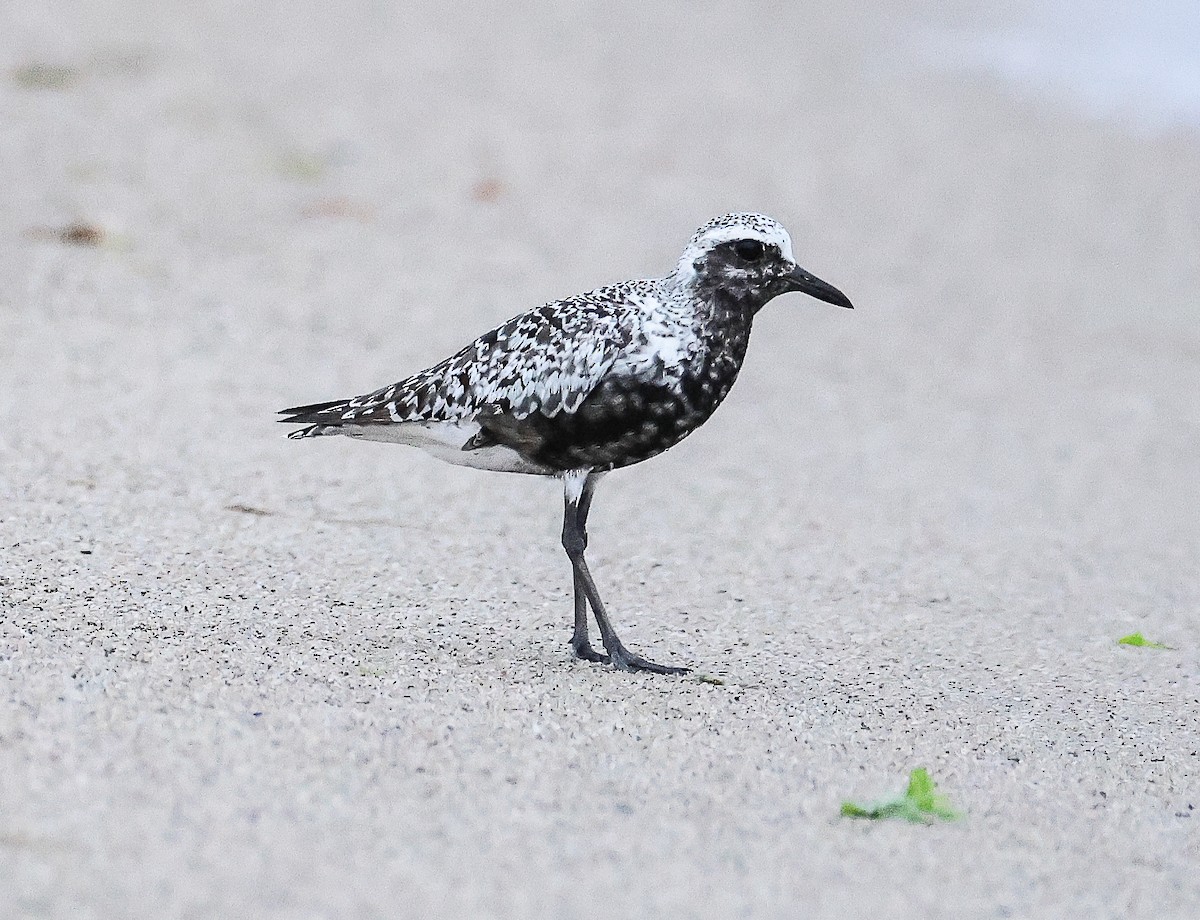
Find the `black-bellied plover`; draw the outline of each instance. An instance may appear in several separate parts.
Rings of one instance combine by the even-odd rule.
[[[677,675],[688,669],[656,664],[626,649],[614,631],[585,560],[587,518],[597,482],[604,473],[651,458],[673,446],[706,421],[728,393],[742,366],[754,316],[774,296],[797,291],[845,308],[853,306],[843,293],[796,265],[789,235],[779,223],[760,214],[734,213],[711,220],[693,235],[673,271],[663,278],[625,282],[550,303],[513,318],[435,366],[366,395],[282,410],[283,422],[304,424],[291,439],[335,434],[417,446],[450,463],[492,470],[560,477],[566,486],[562,543],[572,565],[574,580],[574,630],[570,643],[577,657],[622,668]],[[598,624],[606,654],[597,653],[589,642],[587,614],[589,603]]]

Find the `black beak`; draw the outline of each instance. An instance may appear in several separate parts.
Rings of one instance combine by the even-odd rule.
[[[786,276],[790,290],[804,293],[822,301],[846,308],[854,309],[852,303],[841,291],[811,274],[796,265]]]

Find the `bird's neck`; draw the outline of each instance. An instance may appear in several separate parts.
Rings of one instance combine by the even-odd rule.
[[[723,354],[739,366],[747,349],[753,319],[758,307],[749,299],[736,296],[724,291],[709,291],[705,296],[695,298],[694,327],[698,337],[705,345],[704,351],[711,356]]]
[[[694,276],[687,279],[667,278],[668,299],[685,306],[691,318],[691,324],[698,338],[708,346],[708,350],[730,350],[737,353],[739,362],[746,348],[754,316],[763,304],[749,292],[701,284]]]

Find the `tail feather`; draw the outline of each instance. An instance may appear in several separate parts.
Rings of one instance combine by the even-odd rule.
[[[291,424],[308,424],[304,427],[288,433],[288,438],[295,439],[335,434],[339,433],[342,426],[341,414],[349,400],[333,401],[306,405],[280,410],[279,414],[285,416],[276,421]]]
[[[321,413],[327,413],[331,410],[345,406],[350,400],[343,399],[312,404],[278,410],[278,414],[291,417],[278,420],[283,422],[302,421],[308,417]]]
[[[341,425],[313,424],[288,433],[287,437],[290,439],[297,439],[311,437],[316,437],[341,433],[342,429]]]

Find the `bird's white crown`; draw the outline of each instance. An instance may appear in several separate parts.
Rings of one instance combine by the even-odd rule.
[[[795,261],[790,236],[784,227],[777,221],[765,215],[751,212],[726,214],[709,221],[697,230],[688,243],[679,260],[675,273],[682,281],[695,276],[695,262],[719,244],[736,240],[757,240],[768,246],[777,246],[782,256],[791,262]]]

